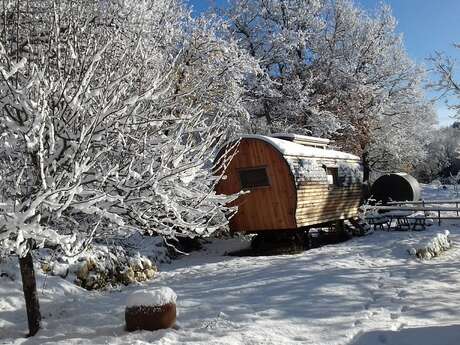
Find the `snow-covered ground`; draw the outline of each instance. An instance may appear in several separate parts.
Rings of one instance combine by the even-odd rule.
[[[59,277],[47,277],[39,274],[40,299],[44,318],[42,330],[33,338],[23,338],[26,331],[26,318],[20,281],[0,277],[0,344],[223,344],[236,345],[281,344],[420,345],[457,345],[460,332],[460,272],[458,263],[460,258],[460,221],[445,221],[440,227],[434,225],[423,232],[387,232],[377,231],[370,235],[339,244],[313,249],[297,255],[248,257],[236,257],[222,256],[227,251],[249,245],[238,239],[215,241],[203,250],[161,266],[158,277],[148,283],[108,292],[88,292]],[[124,331],[124,309],[127,296],[135,290],[169,285],[176,293],[179,313],[177,329],[152,332],[142,331],[128,333]],[[446,229],[450,230],[453,247],[431,261],[422,261],[408,254],[408,249]],[[447,192],[428,185],[424,191],[426,198],[447,198]]]

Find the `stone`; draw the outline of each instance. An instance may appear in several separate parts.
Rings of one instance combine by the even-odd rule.
[[[47,262],[43,263],[41,266],[42,270],[44,273],[48,273],[51,272],[51,265]]]
[[[142,261],[142,265],[145,270],[150,269],[152,269],[154,267],[151,261],[147,258],[143,258]]]
[[[88,270],[91,271],[95,269],[96,269],[97,265],[96,261],[95,260],[91,258],[87,258],[86,262],[87,264]]]
[[[136,272],[135,275],[136,276],[136,280],[142,282],[140,281],[145,281],[147,278],[145,274],[146,273],[140,272]]]
[[[135,271],[142,271],[144,269],[143,264],[140,258],[139,257],[135,257],[135,258],[130,259],[130,265],[133,269]]]
[[[90,271],[88,265],[87,261],[85,261],[81,266],[78,271],[77,274],[77,279],[78,277],[81,281],[85,281],[86,280],[88,276]]]
[[[64,264],[56,262],[53,266],[51,274],[54,276],[59,276],[62,278],[66,278],[69,272],[69,266],[66,264]]]
[[[124,284],[127,285],[132,283],[135,282],[135,274],[132,268],[130,267],[129,267],[122,272],[121,273],[121,279]]]
[[[154,269],[146,269],[144,272],[147,279],[151,279],[155,276],[156,272]]]

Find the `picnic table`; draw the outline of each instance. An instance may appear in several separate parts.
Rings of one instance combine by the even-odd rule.
[[[426,225],[426,219],[424,215],[417,212],[395,210],[397,211],[390,211],[383,214],[377,215],[366,216],[366,220],[368,221],[369,225],[373,226],[374,230],[378,228],[381,230],[387,229],[389,231],[393,222],[396,221],[396,225],[395,228],[399,230],[421,230],[425,229]]]
[[[426,201],[424,205],[419,202],[406,206],[402,205],[406,202],[401,202],[400,204],[388,205],[367,206],[366,210],[372,213],[365,218],[374,229],[378,227],[383,230],[385,225],[389,230],[393,221],[396,221],[396,229],[403,230],[405,229],[410,230],[424,229],[426,225],[426,220],[430,219],[437,220],[440,226],[442,219],[460,219],[458,207],[449,207],[437,205],[432,206],[428,206]],[[456,216],[448,215],[440,215],[445,212],[455,212]],[[459,202],[456,199],[453,203]]]

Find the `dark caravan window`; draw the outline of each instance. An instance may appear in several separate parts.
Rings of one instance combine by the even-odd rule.
[[[328,185],[331,187],[335,186],[339,186],[338,175],[338,168],[336,167],[325,167],[327,178]]]
[[[270,186],[269,181],[265,166],[259,168],[243,169],[239,170],[239,174],[240,178],[241,186],[242,189],[248,189],[252,188]]]

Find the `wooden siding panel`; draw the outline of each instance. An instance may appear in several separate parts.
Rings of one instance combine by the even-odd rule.
[[[297,219],[301,222],[310,221],[315,221],[318,223],[323,223],[327,221],[332,217],[337,217],[337,219],[342,219],[339,217],[346,216],[353,216],[358,211],[357,207],[355,208],[351,208],[346,211],[340,211],[330,212],[319,214],[314,214],[306,216],[300,217]]]
[[[349,203],[345,209],[342,205],[329,205],[326,207],[313,207],[311,208],[298,210],[297,215],[297,219],[308,217],[315,216],[313,217],[319,216],[322,214],[341,213],[356,209],[359,207],[359,202],[355,202],[353,203]]]
[[[345,187],[354,184],[360,184],[362,180],[362,167],[359,161],[355,160],[348,160],[325,158],[310,158],[290,156],[285,156],[295,177],[297,188],[303,184],[327,184],[327,181],[325,167],[338,167],[338,181],[339,185]]]
[[[296,224],[300,227],[312,226],[329,222],[342,219],[347,219],[358,216],[357,215],[357,209],[356,211],[350,210],[349,212],[338,214],[327,215],[323,215],[320,217],[311,218],[299,219]]]
[[[266,167],[270,186],[253,188],[249,194],[241,196],[234,203],[239,206],[239,211],[230,221],[230,227],[232,231],[257,231],[283,229],[292,229],[296,227],[295,215],[296,193],[293,179],[289,167],[281,154],[268,143],[255,139],[242,139],[238,148],[238,152],[226,170],[227,179],[220,181],[216,189],[218,193],[227,195],[239,192],[241,188],[238,171],[240,169],[256,167]]]
[[[297,197],[296,220],[298,227],[305,226],[309,226],[341,219],[345,219],[357,216],[359,204],[361,199],[362,186],[359,179],[359,171],[352,171],[353,169],[360,170],[359,163],[355,162],[346,162],[334,160],[318,159],[316,165],[322,168],[325,176],[325,171],[323,166],[339,166],[338,173],[339,186],[329,186],[326,181],[318,181],[315,183],[305,183],[301,180],[297,182]],[[350,175],[355,174],[355,176]]]
[[[324,200],[314,201],[304,201],[298,204],[297,207],[297,213],[299,213],[303,212],[308,209],[319,208],[324,208],[325,203],[329,200],[326,199],[322,199]],[[360,199],[355,197],[348,197],[350,198],[342,199],[342,203],[349,203],[354,204],[352,203],[357,203],[359,204]]]

